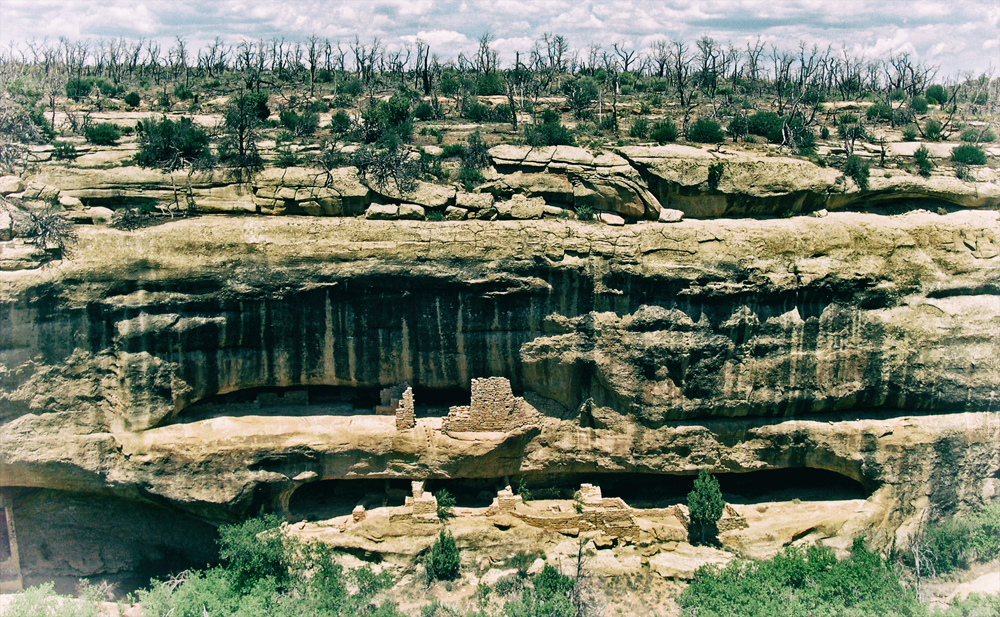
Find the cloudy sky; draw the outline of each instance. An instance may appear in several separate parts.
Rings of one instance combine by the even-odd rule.
[[[593,42],[609,48],[614,42],[641,50],[658,38],[679,38],[691,42],[704,35],[742,47],[759,37],[782,48],[794,48],[801,41],[872,58],[906,50],[916,59],[940,66],[940,78],[968,71],[978,74],[994,68],[1000,74],[1000,0],[890,0],[874,2],[851,0],[285,0],[0,0],[0,41],[4,46],[30,39],[98,39],[104,37],[157,38],[167,50],[176,36],[183,36],[194,48],[218,36],[227,42],[272,37],[301,40],[313,34],[346,43],[359,34],[363,41],[378,36],[388,48],[398,48],[419,37],[428,43],[442,60],[475,50],[477,37],[489,31],[503,62],[513,58],[514,51],[528,52],[534,41],[547,32],[564,35],[572,48],[582,52]]]

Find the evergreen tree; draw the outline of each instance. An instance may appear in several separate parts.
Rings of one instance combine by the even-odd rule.
[[[438,539],[431,548],[430,566],[435,577],[440,580],[453,580],[458,577],[460,562],[459,550],[453,537],[450,532],[441,529]]]
[[[704,544],[706,528],[710,528],[714,531],[717,523],[721,518],[725,505],[719,486],[718,480],[708,473],[705,469],[701,469],[691,492],[687,496],[687,501],[692,528],[697,527],[700,533],[700,542]]]

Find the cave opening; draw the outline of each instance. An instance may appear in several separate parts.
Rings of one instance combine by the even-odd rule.
[[[288,505],[290,516],[293,521],[306,520],[325,520],[351,514],[356,505],[362,505],[367,509],[387,506],[392,507],[404,505],[406,496],[411,492],[410,480],[390,479],[339,479],[319,481],[307,484],[296,490],[291,496]]]
[[[382,404],[379,387],[361,387],[317,385],[277,387],[268,386],[247,388],[204,398],[186,408],[175,422],[191,422],[225,416],[267,415],[272,416],[305,416],[324,415],[339,416],[372,415],[376,413],[375,408]],[[451,407],[469,405],[470,393],[468,388],[435,388],[415,386],[413,390],[414,396],[414,412],[416,417],[442,417],[447,415]]]
[[[176,422],[192,422],[216,417],[256,415],[289,416],[340,415],[344,416],[372,414],[375,406],[379,403],[379,389],[320,385],[275,387],[268,386],[248,388],[207,397],[186,408]]]
[[[695,475],[640,473],[585,472],[505,477],[425,479],[424,490],[436,494],[445,489],[453,496],[457,507],[486,508],[508,482],[516,493],[530,493],[528,501],[571,500],[584,483],[600,486],[604,497],[618,497],[634,508],[661,508],[684,503],[693,486]],[[860,482],[833,471],[810,468],[783,468],[748,472],[715,474],[727,503],[746,504],[797,500],[802,502],[865,499],[871,494]],[[363,505],[368,509],[385,505],[400,506],[411,493],[410,479],[343,479],[315,482],[297,489],[288,503],[292,520],[324,520],[350,514],[356,505]]]

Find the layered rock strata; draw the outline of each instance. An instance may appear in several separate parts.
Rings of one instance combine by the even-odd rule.
[[[0,487],[16,487],[15,518],[39,497],[67,504],[78,494],[216,523],[283,507],[300,487],[323,480],[533,477],[594,473],[693,474],[703,467],[719,473],[812,468],[836,472],[865,486],[872,509],[858,529],[886,546],[926,508],[948,513],[995,497],[1000,466],[997,388],[1000,379],[1000,280],[997,271],[998,213],[972,210],[945,215],[915,210],[902,216],[834,212],[825,218],[651,222],[618,228],[567,221],[380,222],[339,218],[273,217],[179,220],[135,233],[83,228],[75,256],[58,267],[0,274]],[[311,403],[301,409],[259,406],[239,413],[202,414],[198,403],[254,388],[336,388],[362,396],[404,382],[412,386],[413,424],[368,411],[342,412]],[[490,425],[491,432],[445,430],[445,418],[424,413],[420,403],[441,392],[471,391],[474,378],[505,377],[512,387],[505,413],[528,413],[533,422]],[[139,566],[108,560],[62,567],[68,575]]]

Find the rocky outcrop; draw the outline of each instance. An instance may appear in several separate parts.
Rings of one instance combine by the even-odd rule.
[[[918,198],[935,199],[969,208],[994,208],[1000,205],[1000,177],[992,170],[983,170],[978,182],[964,182],[954,177],[935,175],[927,179],[896,170],[872,175],[864,191],[837,169],[820,166],[806,160],[777,156],[762,156],[734,150],[705,150],[684,144],[653,147],[622,147],[616,151],[636,168],[662,206],[683,211],[688,216],[698,218],[740,215],[786,215],[823,209],[836,210],[863,205],[869,207],[884,201]],[[717,175],[710,178],[710,171],[714,165]]]
[[[831,211],[825,218],[651,222],[615,227],[566,220],[425,222],[283,217],[201,217],[127,233],[104,228],[84,228],[73,258],[54,268],[0,275],[0,486],[108,496],[216,522],[281,508],[305,485],[327,480],[537,477],[564,474],[694,474],[703,466],[721,474],[811,468],[837,473],[864,487],[873,512],[858,529],[885,545],[930,504],[940,513],[995,498],[999,468],[996,384],[1000,382],[1000,283],[995,272],[1000,225],[995,211],[962,211],[944,215],[919,210],[896,216]],[[473,378],[506,377],[532,419],[487,432],[444,431],[444,420],[421,403],[470,391]],[[259,389],[319,388],[322,395],[377,400],[378,389],[404,382],[413,386],[414,423],[328,402],[304,407],[202,408],[215,397]]]

